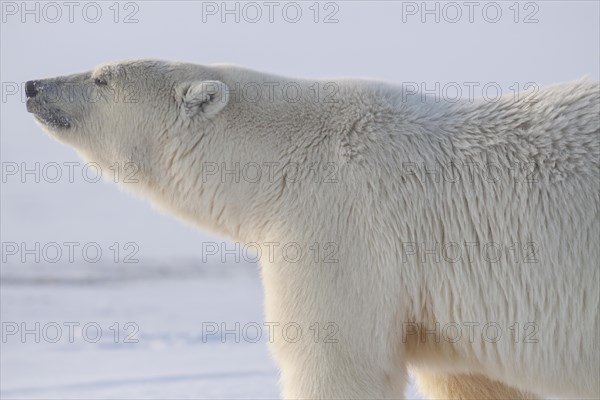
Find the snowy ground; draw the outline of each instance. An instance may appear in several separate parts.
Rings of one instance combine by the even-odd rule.
[[[2,266],[1,291],[2,340],[0,397],[4,399],[33,398],[87,399],[92,398],[278,398],[278,374],[267,348],[267,327],[261,340],[252,343],[255,336],[250,328],[243,333],[243,328],[262,324],[262,291],[256,265],[220,265],[211,267],[187,264],[177,267],[158,265],[121,265],[99,266],[21,266]],[[227,328],[235,330],[235,323],[240,322],[240,335],[229,334],[223,344],[220,335],[202,334],[202,323],[225,323]],[[54,343],[58,331],[57,325],[63,335]],[[99,326],[103,333],[95,343]],[[33,331],[22,337],[23,328]],[[35,331],[39,332],[39,343],[36,343]],[[89,323],[86,333],[81,329]],[[138,332],[129,338],[137,327]],[[68,326],[73,326],[72,336]],[[411,387],[411,397],[416,398]]]

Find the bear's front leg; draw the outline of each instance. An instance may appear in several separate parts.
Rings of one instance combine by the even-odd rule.
[[[336,266],[325,266],[319,271],[308,271],[297,265],[289,265],[277,268],[271,265],[271,269],[263,268],[263,278],[265,289],[266,323],[273,327],[270,346],[281,372],[282,396],[286,399],[370,399],[403,398],[406,384],[408,380],[402,349],[394,329],[395,305],[383,304],[386,300],[379,291],[367,287],[364,279],[345,283],[344,270]]]
[[[357,343],[352,344],[339,342],[335,343],[289,343],[273,346],[273,351],[281,370],[282,398],[287,399],[399,399],[404,398],[404,390],[407,380],[405,369],[392,363],[388,354],[378,353],[370,353],[366,348],[373,345],[365,340],[362,348],[353,348]]]

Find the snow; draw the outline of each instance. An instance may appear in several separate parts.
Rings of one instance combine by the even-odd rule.
[[[35,330],[35,322],[40,323],[40,342],[36,343],[34,334],[26,335],[24,344],[19,334],[7,336],[3,342],[1,364],[1,398],[278,398],[277,370],[269,355],[266,341],[251,343],[241,340],[238,344],[232,335],[223,343],[212,338],[202,339],[202,322],[224,322],[233,328],[235,323],[262,322],[262,294],[258,275],[253,267],[239,267],[229,273],[220,274],[212,272],[194,273],[187,268],[162,269],[162,276],[140,272],[138,280],[132,277],[121,282],[103,278],[97,271],[85,281],[71,276],[81,274],[80,266],[57,267],[40,279],[30,274],[45,267],[40,266],[18,267],[13,271],[2,270],[2,327],[8,322],[26,323],[26,329]],[[94,322],[103,329],[100,340],[94,344],[97,330],[92,327],[83,336],[81,327]],[[62,338],[56,343],[49,343],[57,334],[51,323],[57,323],[62,329]],[[80,323],[74,333],[70,344],[68,322]],[[119,324],[119,338],[115,340],[115,323]],[[139,327],[138,334],[128,339],[135,327]],[[117,271],[109,266],[107,276]],[[134,323],[124,330],[126,323]],[[57,279],[48,280],[49,274]]]

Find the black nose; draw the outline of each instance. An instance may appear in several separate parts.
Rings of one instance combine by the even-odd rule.
[[[37,82],[35,81],[27,81],[25,85],[25,91],[26,97],[30,98],[31,97],[35,97],[38,92],[37,88],[36,87]]]

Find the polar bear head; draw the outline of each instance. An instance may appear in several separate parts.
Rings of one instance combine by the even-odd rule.
[[[214,128],[219,113],[228,103],[227,87],[223,82],[216,80],[214,71],[197,66],[153,61],[134,61],[100,66],[92,71],[49,79],[30,81],[26,83],[27,108],[46,131],[59,140],[72,146],[86,158],[99,162],[105,167],[116,162],[134,162],[141,167],[150,167],[148,163],[156,164],[158,147],[166,144],[162,135],[171,136],[193,131],[199,136],[210,127]]]

